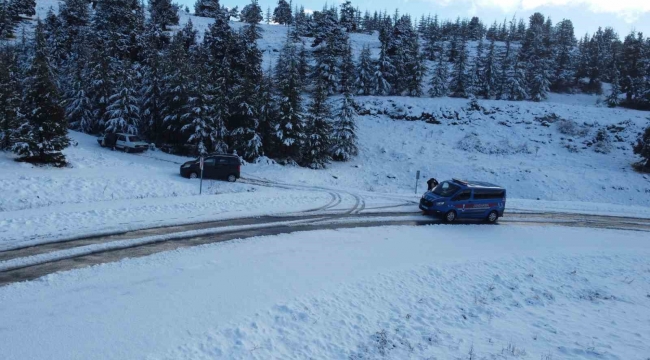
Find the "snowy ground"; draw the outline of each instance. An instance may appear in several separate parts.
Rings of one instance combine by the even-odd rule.
[[[3,342],[0,352],[2,359],[136,359],[250,359],[288,358],[350,359],[409,358],[468,359],[472,350],[476,359],[645,359],[650,351],[650,271],[647,260],[650,250],[646,233],[544,227],[524,228],[513,226],[431,226],[415,228],[403,227],[326,231],[257,238],[200,247],[51,275],[36,281],[0,287],[0,331]]]

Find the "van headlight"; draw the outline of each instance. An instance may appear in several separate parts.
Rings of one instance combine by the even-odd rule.
[[[190,164],[186,164],[182,165],[182,168],[188,168],[192,165]]]
[[[436,202],[436,204],[434,205],[438,206],[442,206],[446,203],[443,201],[441,202]]]

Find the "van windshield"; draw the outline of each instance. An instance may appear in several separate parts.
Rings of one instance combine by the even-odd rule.
[[[445,181],[443,182],[433,189],[433,193],[442,197],[449,197],[455,193],[460,189],[460,187],[452,183]]]

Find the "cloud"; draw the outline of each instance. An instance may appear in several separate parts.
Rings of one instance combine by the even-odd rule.
[[[514,12],[518,10],[534,10],[543,6],[561,6],[584,7],[588,10],[595,13],[609,13],[618,15],[628,22],[633,22],[645,13],[650,12],[650,0],[431,0],[445,6],[452,5],[467,4],[472,11],[478,12],[482,9],[488,8],[499,9],[505,12]]]

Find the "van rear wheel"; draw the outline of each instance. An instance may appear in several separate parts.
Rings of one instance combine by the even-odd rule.
[[[487,222],[490,223],[495,223],[498,219],[498,215],[497,211],[491,211],[488,215],[486,219]]]
[[[234,174],[232,174],[228,176],[227,179],[228,182],[236,182],[237,178]]]
[[[444,219],[447,223],[451,223],[456,220],[456,212],[452,210],[448,212],[445,215]]]

